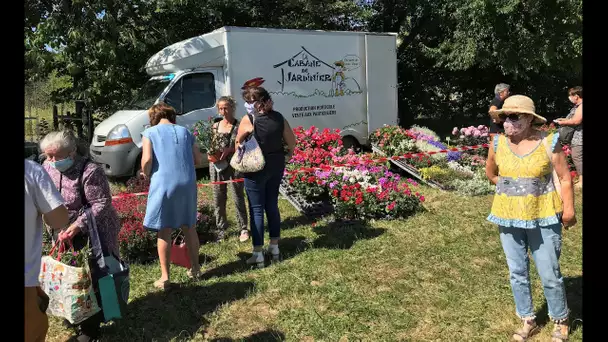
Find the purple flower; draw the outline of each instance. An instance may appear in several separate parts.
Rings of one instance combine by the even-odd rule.
[[[345,175],[346,176],[343,176],[342,180],[345,181],[346,181],[350,178],[349,177]]]
[[[330,186],[331,190],[332,189],[336,186],[338,182],[336,181],[332,181],[334,182],[331,182],[329,186]]]
[[[71,263],[72,266],[76,266],[76,261],[74,260],[72,260]]]
[[[74,255],[72,256],[78,256],[78,253],[76,252],[71,253]]]

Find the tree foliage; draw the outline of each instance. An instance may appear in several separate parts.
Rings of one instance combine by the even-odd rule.
[[[534,99],[541,113],[564,112],[566,105],[565,88],[581,83],[582,67],[582,0],[272,0],[134,0],[126,1],[104,0],[25,0],[26,83],[44,79],[53,72],[56,77],[68,77],[73,83],[67,88],[53,92],[54,100],[84,99],[89,106],[101,112],[110,112],[131,98],[132,92],[148,78],[143,69],[148,58],[165,46],[225,26],[246,26],[327,30],[366,30],[380,32],[398,32],[401,43],[398,49],[399,104],[402,124],[406,124],[419,115],[441,119],[485,116],[495,83],[504,82],[512,84],[514,92],[527,94]]]

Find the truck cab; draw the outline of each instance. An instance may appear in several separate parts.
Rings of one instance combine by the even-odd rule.
[[[90,150],[93,160],[103,166],[106,174],[112,177],[131,176],[138,170],[142,147],[142,133],[149,125],[147,109],[160,101],[167,103],[177,110],[177,123],[190,129],[197,121],[216,116],[215,102],[222,89],[222,73],[215,68],[205,69],[196,69],[152,77],[141,89],[125,110],[119,111],[99,124],[96,128]]]

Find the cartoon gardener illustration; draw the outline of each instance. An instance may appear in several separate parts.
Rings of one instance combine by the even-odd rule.
[[[344,65],[344,61],[340,60],[333,63],[336,67],[334,69],[334,74],[332,78],[332,87],[335,91],[334,96],[344,96],[344,86],[345,86],[344,82],[345,78],[344,71],[345,70]]]

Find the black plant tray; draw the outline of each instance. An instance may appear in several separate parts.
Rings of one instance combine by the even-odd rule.
[[[288,179],[284,178],[280,187],[280,193],[302,214],[308,217],[318,217],[329,214],[334,212],[333,206],[331,202],[327,201],[310,202],[303,198],[289,183]]]
[[[409,164],[401,160],[396,160],[389,158],[390,162],[415,178],[419,181],[432,187],[442,190],[448,190],[445,186],[435,181],[431,180],[427,180],[423,179],[420,173],[416,168]],[[375,145],[372,145],[372,151],[383,156],[387,156],[380,148]]]

